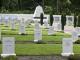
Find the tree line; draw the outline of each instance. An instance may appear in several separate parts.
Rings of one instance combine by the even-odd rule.
[[[80,0],[0,0],[0,12],[4,12],[3,13],[7,11],[9,12],[16,11],[24,11],[26,13],[33,13],[37,5],[41,5],[43,8],[45,13],[48,14],[66,14],[71,15],[69,14],[74,14],[78,15],[80,10]]]

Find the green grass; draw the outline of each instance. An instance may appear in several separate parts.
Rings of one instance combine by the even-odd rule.
[[[16,54],[19,55],[50,55],[59,54],[59,56],[62,52],[62,45],[60,44],[16,44],[16,48],[15,51],[16,49]],[[76,54],[80,54],[80,45],[76,44],[74,44],[74,53]],[[1,45],[0,44],[0,54],[2,49]]]
[[[34,39],[34,27],[35,26],[31,25],[27,27],[26,28],[26,35],[19,35],[18,32],[19,34],[18,30],[19,26],[17,24],[16,29],[17,30],[11,30],[10,27],[6,27],[3,25],[1,26],[2,30],[2,37],[9,36],[10,37],[11,36],[16,38],[16,41],[33,41]],[[60,32],[56,32],[55,35],[53,35],[49,36],[48,34],[48,30],[43,28],[42,29],[42,40],[45,41],[56,41],[61,42],[63,37],[70,37],[70,35]]]
[[[62,50],[62,45],[60,44],[16,44],[16,48],[15,51],[17,52],[14,52],[18,55],[50,55],[57,54],[61,54]],[[10,27],[6,27],[3,25],[0,27],[2,28],[2,32],[0,33],[2,33],[2,37],[6,37],[4,36],[11,37],[15,37],[16,41],[33,41],[34,39],[34,26],[30,25],[31,26],[26,27],[26,33],[28,34],[24,35],[19,35],[18,32],[18,27],[19,27],[17,24],[16,29],[17,30],[11,30]],[[62,42],[62,38],[69,37],[71,36],[68,34],[66,34],[62,32],[56,32],[55,35],[53,35],[49,36],[48,34],[48,30],[43,28],[42,29],[42,40],[45,41],[52,41],[56,42],[54,41],[61,42]],[[80,46],[78,44],[74,44],[74,53],[76,54],[80,54]],[[0,43],[0,54],[2,49],[1,45]]]

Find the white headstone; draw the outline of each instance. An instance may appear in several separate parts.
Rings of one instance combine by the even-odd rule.
[[[71,26],[75,25],[74,24],[74,16],[66,16],[66,25]]]
[[[3,37],[2,40],[2,52],[1,56],[6,57],[7,56],[16,55],[15,52],[15,38],[13,37]]]
[[[40,5],[36,7],[33,17],[40,17],[40,14],[43,13],[44,15],[44,12],[42,6],[41,7]]]
[[[62,56],[69,56],[74,54],[73,51],[73,42],[72,38],[63,38],[62,45]]]
[[[9,16],[4,16],[4,24],[5,26],[9,26]]]
[[[23,17],[21,21],[20,20],[19,29],[19,34],[26,34],[25,27],[25,22]]]
[[[75,30],[77,32],[80,34],[80,27],[76,27]]]
[[[44,20],[44,26],[45,28],[49,28],[49,26],[48,21]]]
[[[68,25],[64,26],[64,32],[70,34],[74,31],[74,27],[72,26],[66,26]]]
[[[73,42],[77,41],[78,39],[78,33],[75,31],[73,31],[72,34]]]
[[[11,28],[11,29],[15,29],[16,28],[15,25],[17,18],[15,16],[11,16],[10,19],[11,26],[10,24]]]
[[[54,28],[53,26],[49,26],[48,33],[48,35],[53,35],[55,33]]]
[[[61,31],[62,26],[61,23],[61,15],[53,15],[54,20],[53,25],[55,31]]]
[[[42,40],[42,31],[40,25],[36,19],[35,23],[34,34],[34,42],[39,42],[37,41]]]

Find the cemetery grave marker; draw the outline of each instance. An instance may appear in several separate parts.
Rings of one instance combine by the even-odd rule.
[[[62,45],[62,51],[61,55],[63,56],[67,56],[74,55],[73,50],[73,41],[72,40],[74,39],[70,38],[63,38]]]
[[[11,16],[10,19],[11,26],[10,24],[11,28],[11,29],[15,29],[15,25],[17,18],[16,16]]]
[[[34,42],[38,42],[38,41],[42,40],[42,31],[39,23],[36,19],[35,21],[35,25],[34,32]]]
[[[61,15],[53,15],[54,20],[53,25],[55,31],[61,31],[62,30],[61,27],[62,29],[61,20]]]
[[[44,12],[43,9],[40,5],[36,7],[33,17],[33,20],[37,20],[40,21],[40,17],[42,13],[44,16]],[[43,17],[43,19],[47,19],[47,17]]]
[[[37,20],[39,16],[40,18],[40,14],[43,13],[44,15],[44,13],[43,9],[40,5],[36,7],[33,17],[36,19],[37,17]]]
[[[72,32],[73,30],[74,32],[74,16],[66,16],[66,25],[64,27],[64,32],[67,33],[71,34]]]
[[[44,26],[45,28],[49,28],[48,19],[49,21],[49,17],[50,16],[46,15],[47,16],[43,15],[47,18],[43,20]]]
[[[73,31],[72,34],[73,42],[77,41],[78,39],[78,35],[77,31]]]
[[[74,24],[74,16],[66,16],[66,25],[71,26],[75,25]]]
[[[9,26],[9,16],[7,15],[5,16],[4,17],[4,24],[5,26]]]
[[[25,27],[25,22],[23,17],[19,24],[19,34],[26,34]]]
[[[53,35],[55,33],[54,28],[53,26],[49,26],[48,33],[48,35]]]
[[[15,52],[15,38],[13,37],[3,37],[2,40],[2,52],[1,56],[3,57],[10,56],[15,56],[16,55]]]

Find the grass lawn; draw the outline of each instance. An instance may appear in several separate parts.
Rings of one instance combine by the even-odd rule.
[[[19,55],[48,55],[61,54],[62,50],[62,45],[60,44],[16,44],[16,54]],[[74,53],[76,54],[80,54],[80,45],[76,44],[74,44]],[[0,54],[2,49],[1,45],[0,44]]]
[[[11,30],[10,27],[6,27],[3,25],[1,26],[2,30],[2,37],[9,36],[15,37],[16,39],[16,41],[33,41],[34,39],[34,26],[30,25],[31,26],[26,27],[26,33],[28,34],[24,35],[19,35],[18,32],[18,25],[17,25],[15,30]],[[63,37],[71,37],[69,36],[71,35],[67,34],[61,32],[57,32],[53,35],[49,36],[48,34],[48,30],[43,28],[42,29],[42,40],[45,41],[56,41],[61,42]]]
[[[15,48],[16,46],[16,54],[19,55],[48,55],[61,54],[62,50],[62,45],[60,44],[16,44]],[[8,37],[12,36],[10,37],[15,37],[16,39],[16,41],[33,41],[34,39],[34,26],[31,25],[26,28],[26,33],[28,34],[24,35],[19,35],[18,32],[18,25],[17,25],[15,30],[11,30],[10,27],[5,27],[3,24],[1,27],[2,31],[1,34],[2,32],[2,37],[8,36],[6,37],[10,36]],[[53,41],[62,42],[62,38],[69,37],[71,36],[68,34],[66,34],[62,32],[56,32],[55,35],[48,36],[50,35],[48,35],[48,31],[49,30],[42,28],[42,36],[43,34],[42,39],[44,41]],[[76,54],[80,54],[80,45],[76,44],[74,44],[74,53]],[[0,43],[0,54],[2,49],[2,48]]]

